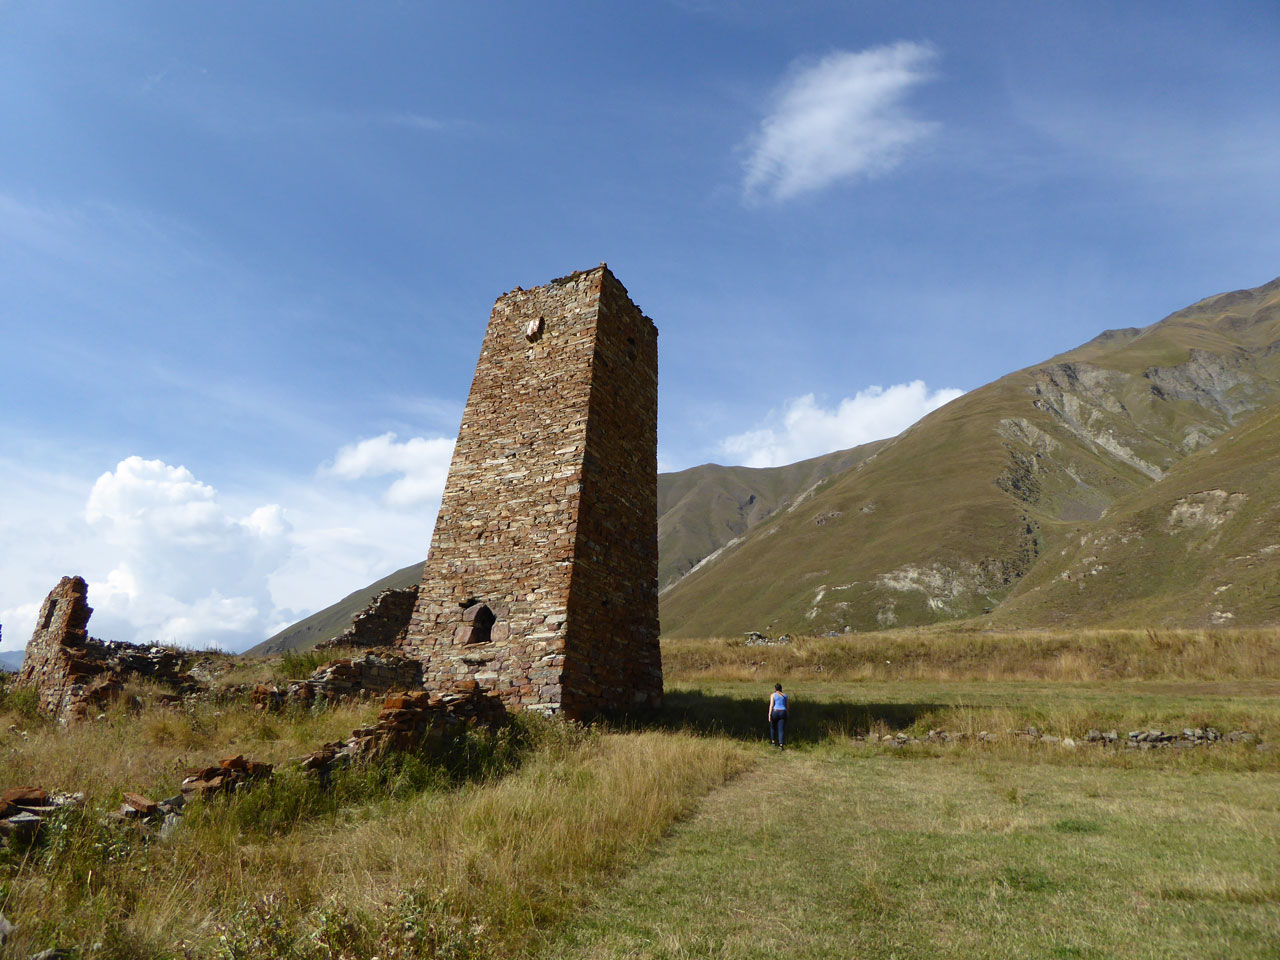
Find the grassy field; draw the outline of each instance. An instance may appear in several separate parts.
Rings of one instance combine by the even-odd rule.
[[[846,958],[850,957],[1057,958],[1275,957],[1280,951],[1280,780],[1274,775],[1146,762],[1136,765],[1043,762],[1034,753],[884,752],[831,741],[763,759],[752,772],[713,796],[694,819],[680,826],[653,858],[594,901],[542,955],[569,958]]]
[[[809,639],[786,647],[747,647],[722,640],[666,643],[668,697],[660,715],[590,729],[527,718],[494,734],[469,730],[436,754],[391,758],[341,774],[323,789],[288,761],[367,722],[371,704],[268,716],[234,704],[171,708],[119,706],[101,720],[66,729],[33,718],[20,694],[0,701],[0,787],[28,784],[87,793],[85,805],[56,819],[36,845],[0,850],[0,912],[18,925],[17,957],[57,945],[87,957],[154,958],[583,957],[1263,957],[1280,951],[1280,751],[1245,743],[1146,751],[1024,742],[1009,732],[1031,726],[1079,739],[1089,728],[1249,730],[1267,746],[1280,741],[1280,639],[1265,633],[1013,635],[995,651],[990,636],[907,632],[848,642]],[[189,807],[180,825],[164,838],[102,823],[127,789],[160,798],[173,793],[185,770],[237,752],[280,765],[274,783]],[[765,746],[765,696],[777,676],[793,698],[792,749],[781,755]],[[998,740],[900,747],[857,740],[868,732],[924,734],[933,729],[997,733]],[[252,661],[237,670],[281,677],[309,665]]]

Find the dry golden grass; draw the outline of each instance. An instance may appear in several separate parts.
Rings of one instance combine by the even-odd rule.
[[[1217,630],[1126,630],[982,632],[933,628],[824,637],[799,637],[787,645],[749,646],[737,638],[671,639],[663,640],[663,666],[668,678],[681,681],[744,681],[766,677],[838,680],[1021,680],[1086,681],[1123,679],[1224,680],[1280,678],[1280,628]]]
[[[238,754],[277,764],[305,754],[324,742],[344,738],[375,715],[378,706],[369,703],[338,707],[323,712],[293,711],[272,715],[250,709],[246,704],[129,708],[122,702],[106,712],[106,719],[65,726],[0,710],[0,786],[34,785],[52,791],[84,792],[91,801],[107,801],[125,790],[173,795],[189,767],[206,766],[220,758]]]
[[[635,859],[708,791],[746,767],[748,752],[735,743],[670,733],[611,734],[527,717],[497,736],[467,733],[453,758],[479,757],[463,780],[429,762],[412,762],[404,770],[375,763],[350,772],[327,792],[293,768],[281,770],[274,783],[235,797],[192,806],[171,838],[142,840],[100,823],[107,805],[95,802],[128,787],[154,791],[186,754],[190,728],[183,719],[152,711],[77,728],[37,732],[0,766],[2,780],[87,788],[92,798],[84,811],[53,825],[26,859],[9,859],[4,872],[0,910],[21,928],[20,948],[99,943],[110,957],[387,957],[504,955],[568,913],[592,883]],[[267,718],[220,712],[202,718],[211,735],[237,752],[244,744],[273,745],[274,755],[296,752],[302,738],[324,739],[326,727],[351,729],[355,712],[343,710],[315,717]]]

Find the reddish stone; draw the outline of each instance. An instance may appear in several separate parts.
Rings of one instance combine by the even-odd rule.
[[[159,812],[159,804],[142,795],[126,792],[123,797],[123,801],[125,805],[137,811],[144,816],[150,816]]]
[[[48,800],[48,793],[42,789],[34,787],[17,787],[5,791],[0,797],[0,802],[22,807],[29,806],[44,806]]]

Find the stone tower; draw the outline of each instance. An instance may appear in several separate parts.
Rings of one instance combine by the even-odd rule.
[[[657,331],[604,264],[531,290],[517,289],[499,298],[493,308],[463,418],[413,615],[403,646],[424,662],[425,688],[440,693],[491,692],[510,709],[531,709],[581,719],[605,711],[659,703],[662,692],[658,610],[656,418],[657,410]]]

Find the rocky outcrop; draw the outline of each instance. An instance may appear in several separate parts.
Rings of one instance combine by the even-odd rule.
[[[36,689],[39,709],[45,715],[65,722],[84,718],[100,709],[120,693],[126,680],[148,679],[170,686],[176,695],[192,693],[202,688],[185,670],[184,656],[172,649],[98,640],[89,636],[86,628],[93,611],[87,603],[87,584],[82,577],[64,577],[44,600],[16,685]]]
[[[1255,384],[1255,377],[1248,372],[1239,358],[1224,357],[1205,351],[1192,349],[1188,361],[1173,367],[1151,367],[1144,372],[1144,377],[1150,382],[1153,395],[1161,399],[1185,400],[1219,414],[1229,423],[1234,423],[1240,414],[1253,410],[1258,406],[1257,395],[1260,391]]]

